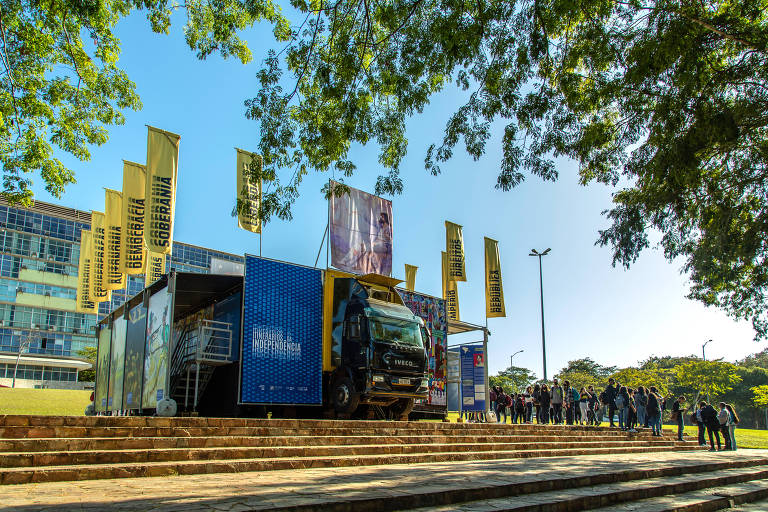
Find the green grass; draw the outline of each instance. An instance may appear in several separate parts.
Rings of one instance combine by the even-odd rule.
[[[0,388],[0,414],[62,415],[83,415],[85,409],[90,402],[91,390],[64,390],[50,389]]]
[[[735,432],[736,438],[736,443],[738,448],[768,449],[768,431],[764,430],[746,429],[742,429],[737,427]],[[698,436],[698,426],[685,426],[684,429],[685,433],[695,438]],[[708,444],[708,437],[705,438]]]

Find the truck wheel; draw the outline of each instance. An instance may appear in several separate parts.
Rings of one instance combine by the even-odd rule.
[[[390,410],[393,420],[408,421],[408,417],[412,410],[414,406],[414,399],[399,399],[396,403],[390,406]]]
[[[359,394],[355,391],[353,383],[347,376],[335,382],[333,390],[333,403],[335,410],[339,413],[349,414],[355,411],[359,404],[360,398]]]

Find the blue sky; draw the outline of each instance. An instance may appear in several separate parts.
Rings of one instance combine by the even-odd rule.
[[[500,123],[482,159],[476,162],[460,151],[443,168],[443,175],[434,178],[424,170],[423,161],[427,145],[440,140],[448,115],[460,105],[464,95],[451,89],[436,97],[422,115],[408,122],[409,152],[401,166],[405,184],[404,195],[394,197],[394,276],[404,278],[403,263],[418,265],[417,290],[440,296],[440,252],[445,245],[444,219],[463,224],[469,281],[458,285],[462,321],[484,324],[483,236],[499,239],[507,318],[490,319],[489,361],[491,374],[508,366],[510,354],[522,349],[513,362],[542,375],[538,261],[528,255],[531,248],[553,250],[543,259],[548,371],[550,377],[569,360],[588,356],[605,365],[627,366],[652,355],[701,355],[701,343],[711,338],[706,357],[735,360],[765,347],[752,341],[753,333],[748,322],[734,322],[721,312],[687,300],[687,279],[678,273],[681,262],[667,263],[659,250],[647,250],[629,271],[611,267],[611,250],[594,246],[598,231],[609,224],[599,213],[610,206],[611,189],[600,185],[578,186],[576,164],[566,160],[558,161],[559,181],[550,184],[531,177],[509,193],[493,189],[500,162]],[[50,197],[36,180],[37,198],[81,209],[103,210],[103,187],[121,189],[122,160],[146,161],[146,123],[181,135],[175,240],[237,253],[258,254],[259,237],[238,229],[230,214],[235,198],[235,148],[256,149],[259,127],[245,118],[243,101],[255,95],[258,66],[272,44],[269,26],[261,25],[245,34],[255,58],[249,65],[215,56],[200,62],[186,46],[178,22],[169,37],[152,33],[143,17],[134,15],[120,24],[117,31],[124,43],[120,64],[136,84],[144,106],[140,112],[128,112],[126,125],[112,128],[109,143],[93,149],[91,162],[80,162],[62,154],[63,160],[75,170],[78,183],[70,187],[60,201]],[[273,221],[264,228],[263,256],[313,266],[325,226],[327,206],[319,190],[331,174],[309,176],[305,181],[291,222]],[[348,184],[371,192],[381,171],[375,147],[353,147],[352,158],[359,170]]]

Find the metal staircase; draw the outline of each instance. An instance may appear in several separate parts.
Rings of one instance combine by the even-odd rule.
[[[216,367],[232,363],[232,323],[209,320],[201,320],[197,325],[187,326],[183,331],[175,348],[171,362],[171,396],[184,411],[196,410],[200,398],[204,392]]]

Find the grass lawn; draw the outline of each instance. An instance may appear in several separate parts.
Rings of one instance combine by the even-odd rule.
[[[28,389],[24,388],[0,388],[0,414],[62,415],[84,415],[84,410],[90,402],[90,390]]]

